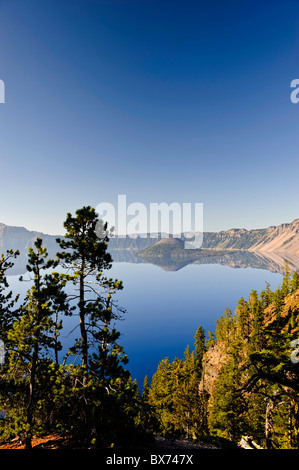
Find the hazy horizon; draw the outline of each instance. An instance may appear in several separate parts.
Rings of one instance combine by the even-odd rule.
[[[241,230],[245,229],[246,230],[252,230],[265,229],[273,226],[277,226],[285,224],[290,224],[295,221],[299,219],[299,217],[287,222],[283,222],[280,224],[275,225],[273,224],[268,226],[254,227],[247,229],[249,228],[241,227],[231,227],[227,229],[223,230],[214,230],[209,231],[205,230],[201,233],[205,233],[209,232],[211,233],[215,233],[223,231],[234,230],[234,229]],[[62,231],[58,233],[52,233],[39,230],[35,229],[31,229],[25,226],[21,225],[11,225],[3,223],[0,219],[0,225],[4,225],[12,227],[23,228],[31,232],[37,232],[42,233],[46,235],[57,236],[62,236],[64,235],[63,231]],[[135,232],[135,233],[131,232],[133,233],[128,233],[129,236],[135,235],[139,234]],[[150,232],[149,233],[153,234],[156,232]]]

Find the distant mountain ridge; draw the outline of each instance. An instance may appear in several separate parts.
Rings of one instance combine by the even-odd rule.
[[[9,249],[18,250],[23,253],[24,249],[27,253],[29,246],[32,246],[35,240],[39,237],[43,239],[45,246],[50,250],[55,247],[57,248],[56,239],[59,236],[48,235],[41,232],[35,231],[30,231],[23,227],[15,226],[10,226],[0,223],[0,251]]]
[[[270,227],[262,229],[233,229],[217,232],[205,232],[203,236],[203,241],[202,246],[196,248],[219,250],[243,250],[259,252],[270,252],[299,254],[299,219],[296,219],[292,222]],[[37,237],[41,237],[44,241],[44,245],[51,251],[57,249],[56,238],[59,236],[45,234],[37,231],[30,231],[23,227],[14,226],[10,226],[0,223],[0,252],[9,248],[27,253],[29,246],[32,246]],[[161,238],[155,238],[152,236],[143,237],[135,236],[128,236],[125,238],[112,237],[109,242],[109,248],[112,250],[123,250],[140,251],[158,242]]]
[[[292,223],[285,223],[278,226],[273,226],[263,229],[255,229],[251,230],[241,229],[232,229],[215,233],[211,232],[204,233],[202,248],[219,249],[238,249],[259,252],[271,252],[299,254],[299,219],[295,219]]]
[[[185,250],[183,241],[177,238],[141,237],[111,238],[109,242],[109,251],[114,262],[147,263],[155,264],[166,270],[171,271],[177,270],[191,263],[196,264],[216,263],[236,267],[249,266],[263,268],[275,272],[283,272],[285,261],[289,261],[294,269],[299,271],[299,218],[288,224],[284,224],[263,229],[248,230],[244,229],[235,229],[219,232],[204,232],[203,243],[200,249]],[[23,227],[8,226],[0,222],[0,255],[8,249],[19,250],[21,255],[15,261],[15,265],[11,273],[23,273],[27,262],[28,249],[38,237],[42,238],[51,258],[55,257],[59,248],[56,242],[57,236],[45,234],[41,232],[28,230]]]

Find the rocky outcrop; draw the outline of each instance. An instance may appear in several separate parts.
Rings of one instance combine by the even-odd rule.
[[[218,232],[204,232],[202,248],[219,249],[235,249],[269,253],[273,252],[278,253],[286,253],[299,255],[299,219],[295,219],[294,221],[288,224],[282,224],[278,226],[273,226],[263,229],[245,230],[247,229],[234,229]]]
[[[284,301],[284,306],[281,311],[278,317],[277,316],[275,305],[271,304],[264,310],[264,324],[265,328],[271,329],[276,327],[279,321],[280,329],[283,330],[287,324],[288,332],[292,334],[292,330],[289,330],[289,326],[288,324],[290,317],[293,317],[294,323],[293,330],[297,332],[297,322],[294,320],[298,318],[299,308],[299,289],[297,291],[287,296]]]
[[[202,379],[198,389],[204,390],[211,396],[213,393],[214,387],[217,380],[220,372],[224,364],[226,364],[228,357],[227,351],[225,346],[219,343],[210,347],[204,356],[203,361],[203,370]]]

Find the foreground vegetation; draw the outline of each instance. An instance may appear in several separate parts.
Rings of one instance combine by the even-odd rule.
[[[162,361],[153,377],[150,388],[146,385],[146,401],[152,406],[159,425],[159,432],[174,438],[181,435],[196,439],[206,439],[226,445],[238,445],[244,436],[248,436],[262,448],[299,448],[299,326],[298,322],[299,300],[299,276],[297,271],[291,276],[287,263],[282,285],[272,293],[268,285],[259,295],[255,290],[251,292],[248,300],[240,299],[234,314],[228,307],[217,323],[215,334],[211,333],[205,339],[205,333],[201,327],[196,331],[194,348],[192,352],[187,348],[183,359],[176,358],[172,363],[167,358]]]
[[[121,281],[106,277],[103,272],[110,269],[112,260],[107,250],[108,242],[107,227],[103,225],[92,208],[84,207],[76,212],[75,218],[69,213],[64,224],[66,233],[64,238],[58,240],[61,249],[55,260],[50,260],[41,239],[37,239],[33,248],[29,249],[27,271],[30,278],[30,287],[22,302],[10,292],[7,280],[7,272],[19,252],[9,251],[0,257],[0,336],[5,345],[6,351],[5,363],[0,367],[0,440],[5,441],[17,438],[24,442],[27,449],[31,449],[33,436],[59,432],[60,436],[71,437],[74,445],[101,447],[126,446],[147,440],[147,436],[137,419],[139,412],[139,401],[137,384],[133,381],[124,366],[128,361],[123,349],[117,342],[119,334],[111,324],[125,313],[113,299],[116,292],[123,287]],[[65,317],[76,315],[79,336],[62,360],[57,360],[62,347],[59,336]]]
[[[263,448],[299,448],[299,367],[297,355],[299,292],[299,276],[297,272],[291,275],[287,263],[282,285],[272,293],[268,285],[260,294],[253,290],[247,300],[240,299],[234,314],[228,308],[217,322],[215,333],[209,332],[207,338],[202,327],[197,330],[192,351],[187,347],[183,358],[175,358],[171,363],[167,357],[160,363],[150,383],[146,376],[141,393],[126,367],[128,359],[118,341],[119,333],[112,325],[126,313],[115,301],[115,293],[123,287],[122,282],[104,275],[111,267],[112,260],[107,250],[109,240],[106,226],[100,221],[93,208],[83,207],[73,216],[68,213],[64,226],[66,231],[64,239],[57,239],[60,249],[54,260],[50,260],[42,239],[38,239],[28,253],[27,274],[20,280],[30,280],[30,286],[23,300],[9,290],[7,274],[19,252],[10,250],[0,257],[0,336],[6,347],[5,361],[0,367],[0,440],[5,443],[17,438],[22,441],[27,449],[31,449],[34,436],[57,435],[75,447],[94,447],[98,448],[152,446],[155,433],[172,440],[181,437],[233,446],[238,444],[243,436],[249,436]],[[63,323],[68,315],[77,320],[78,337],[63,357],[60,336]]]

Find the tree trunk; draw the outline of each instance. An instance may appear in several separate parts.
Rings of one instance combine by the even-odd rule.
[[[272,447],[272,441],[271,437],[272,429],[272,423],[271,414],[274,407],[274,405],[273,401],[267,403],[266,412],[265,431],[265,443],[266,449],[271,449]]]
[[[34,401],[35,387],[36,373],[38,354],[38,343],[35,343],[33,351],[32,359],[32,363],[30,379],[29,388],[29,396],[27,408],[27,421],[28,429],[26,433],[25,445],[26,449],[32,449],[32,431],[33,419]]]
[[[58,366],[58,343],[57,339],[58,335],[57,333],[58,327],[57,328],[58,322],[58,311],[56,311],[55,321],[54,340],[54,348],[55,358],[55,362]]]
[[[79,304],[80,316],[80,329],[81,333],[82,349],[82,365],[86,367],[86,375],[87,373],[88,351],[87,339],[87,335],[85,323],[85,318],[84,287],[84,279],[82,273],[80,276],[80,300]]]
[[[293,429],[294,433],[294,440],[293,445],[296,449],[297,448],[299,447],[299,406],[297,402],[295,402],[294,405],[293,409],[294,425]]]
[[[105,373],[107,365],[106,366],[107,353],[107,349],[108,343],[106,333],[103,337],[101,346],[102,354],[102,365],[100,374],[102,379],[106,378],[105,377]],[[106,330],[106,328],[108,328],[110,321],[107,319],[105,319],[104,324],[104,328],[102,329]],[[107,311],[110,305],[110,293],[106,302],[106,309]]]

